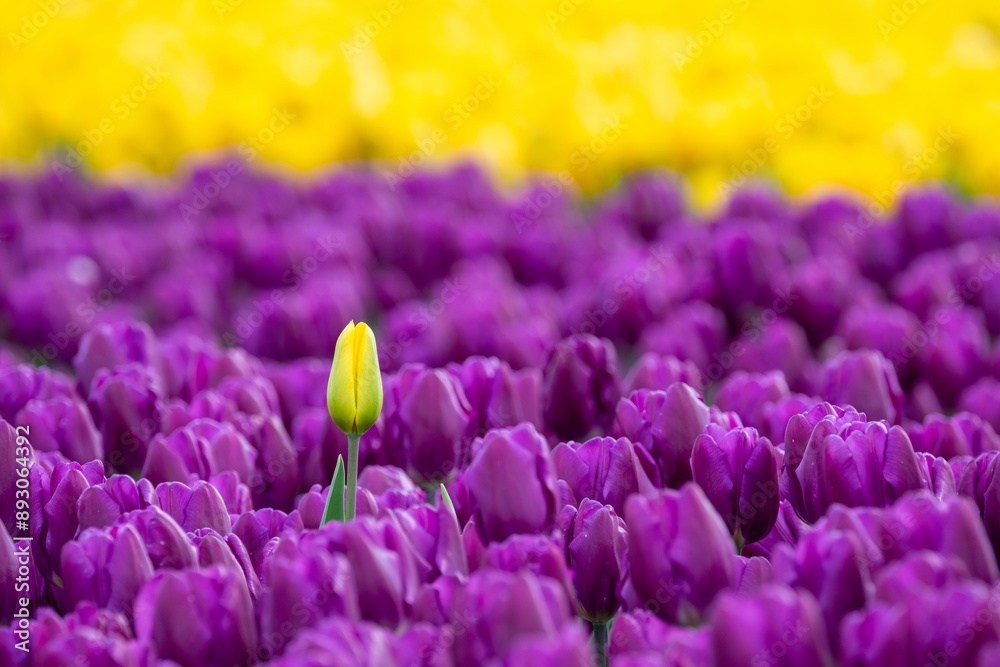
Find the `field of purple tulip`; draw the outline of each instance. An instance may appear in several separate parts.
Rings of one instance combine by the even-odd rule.
[[[50,667],[426,666],[993,667],[1000,664],[1000,359],[1000,205],[930,186],[904,193],[890,212],[868,207],[845,195],[798,201],[760,186],[741,190],[717,214],[698,213],[685,201],[684,184],[667,173],[637,172],[600,197],[582,198],[557,178],[541,179],[516,193],[502,192],[475,166],[420,172],[393,186],[372,170],[344,168],[307,182],[215,163],[176,181],[120,185],[43,174],[0,181],[0,665]],[[356,519],[323,523],[331,480],[349,439],[332,421],[327,392],[338,335],[349,321],[364,319],[375,333],[384,394],[379,420],[361,437]]]

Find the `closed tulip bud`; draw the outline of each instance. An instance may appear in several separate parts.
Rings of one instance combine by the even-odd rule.
[[[363,321],[355,325],[352,319],[341,333],[337,342],[327,390],[328,409],[333,420],[341,430],[348,434],[357,435],[365,433],[373,426],[381,411],[383,399],[382,382],[375,339],[371,329]]]
[[[719,409],[736,413],[745,425],[761,428],[763,420],[763,409],[765,405],[778,402],[789,395],[789,388],[783,373],[779,371],[770,371],[760,374],[737,371],[725,380],[718,389],[714,402]]]
[[[67,608],[74,608],[81,600],[88,600],[99,606],[124,613],[131,618],[135,598],[144,582],[153,576],[154,568],[142,539],[134,527],[127,523],[105,530],[87,529],[75,540],[67,543],[61,554],[64,588],[62,592]]]
[[[632,495],[626,505],[626,524],[628,528],[628,564],[627,575],[619,589],[620,598],[627,609],[647,608],[671,623],[696,624],[719,592],[735,585],[737,580],[735,549],[727,527],[697,485],[686,484],[679,490],[664,490],[654,496]]]
[[[695,442],[691,459],[694,482],[701,486],[712,505],[725,521],[739,548],[744,544],[759,541],[769,533],[777,518],[780,498],[778,485],[779,453],[767,439],[760,437],[752,427],[728,431],[712,423]]]
[[[903,394],[893,367],[880,353],[868,350],[854,352],[842,352],[824,365],[818,393],[826,400],[839,405],[850,405],[867,415],[872,420],[882,419],[892,423],[899,423],[902,417]]]
[[[623,383],[625,396],[640,389],[665,390],[671,385],[677,382],[683,382],[700,391],[703,385],[701,374],[696,365],[690,361],[681,361],[675,357],[657,354],[653,352],[647,352],[641,356],[629,372]]]
[[[617,421],[619,433],[635,443],[641,443],[652,455],[659,467],[663,486],[676,488],[691,479],[690,458],[694,442],[710,421],[710,411],[699,395],[690,387],[682,383],[676,383],[664,391],[636,391],[629,398],[620,400],[617,409]]]
[[[616,591],[625,567],[628,544],[628,536],[625,524],[609,506],[586,498],[580,505],[579,510],[568,510],[572,514],[566,533],[568,562],[573,571],[576,596],[582,615],[593,623],[606,623],[617,613],[620,605]]]
[[[103,446],[100,435],[85,404],[77,399],[60,398],[45,400],[32,399],[18,414],[15,422],[30,429],[32,447],[39,451],[59,451],[69,459],[82,464],[96,459],[102,460],[104,456]]]
[[[615,406],[619,398],[617,359],[614,348],[609,341],[580,333],[557,344],[553,350],[544,371],[543,399],[543,416],[547,427],[561,438],[580,438],[588,435],[593,428],[608,429],[613,421]]]
[[[229,665],[247,664],[257,646],[258,635],[253,605],[245,583],[239,575],[220,566],[176,572],[163,570],[144,584],[135,601],[135,628],[137,637],[151,645],[160,659],[174,661],[182,667],[210,664]]]

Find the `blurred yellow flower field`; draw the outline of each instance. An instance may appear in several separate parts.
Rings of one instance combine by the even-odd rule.
[[[1000,57],[1000,4],[987,0],[869,0],[793,3],[775,0],[650,1],[566,0],[557,1],[363,0],[352,2],[233,0],[191,0],[160,3],[95,0],[9,0],[0,6],[0,155],[8,162],[42,164],[67,171],[83,167],[167,171],[208,151],[227,148],[246,157],[309,170],[345,160],[379,158],[387,178],[400,177],[418,165],[473,155],[510,180],[539,169],[567,171],[585,191],[612,183],[626,170],[652,165],[672,167],[690,176],[696,200],[707,204],[748,178],[775,178],[794,194],[830,183],[857,189],[889,203],[903,183],[942,177],[974,192],[995,191],[1000,183]]]

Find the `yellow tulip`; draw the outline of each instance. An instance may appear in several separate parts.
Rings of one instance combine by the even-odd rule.
[[[351,320],[340,335],[337,342],[328,385],[328,409],[332,419],[341,430],[349,435],[362,435],[373,426],[381,411],[383,399],[383,391],[375,339],[371,329],[363,321],[356,324]]]

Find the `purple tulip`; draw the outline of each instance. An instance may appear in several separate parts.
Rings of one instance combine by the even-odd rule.
[[[635,446],[625,438],[594,438],[583,443],[568,442],[560,444],[553,449],[551,457],[560,488],[568,491],[572,505],[577,506],[583,499],[592,499],[601,504],[609,504],[618,512],[624,512],[625,502],[632,493],[651,494],[658,487],[659,471],[645,448]]]
[[[739,549],[745,544],[761,540],[770,532],[777,518],[780,500],[778,482],[780,454],[767,439],[758,437],[756,430],[749,428],[728,431],[712,423],[696,440],[692,451],[691,464],[694,482],[701,487],[717,512],[722,516]]]
[[[948,459],[958,456],[976,456],[985,452],[1000,450],[1000,439],[992,427],[975,415],[967,413],[959,413],[949,417],[935,414],[928,417],[923,424],[912,424],[908,428],[915,450],[928,453]]]
[[[230,532],[231,522],[222,497],[214,486],[204,481],[197,481],[190,487],[180,482],[168,482],[158,485],[156,489],[160,509],[172,517],[185,532],[192,533],[199,529],[209,528],[224,536]]]
[[[593,623],[607,623],[617,612],[620,605],[617,592],[627,558],[628,536],[625,525],[611,507],[586,498],[578,508],[567,508],[561,520],[565,527],[568,562],[574,573],[575,598],[583,616]]]
[[[738,371],[725,380],[718,389],[715,398],[715,404],[720,410],[735,412],[744,424],[755,427],[762,423],[764,405],[777,402],[789,396],[789,388],[784,376],[780,371],[770,371],[761,375],[750,374],[742,371]]]
[[[702,390],[703,383],[701,374],[696,365],[689,361],[682,361],[672,356],[666,356],[648,352],[641,356],[626,376],[623,382],[623,394],[627,396],[640,389],[658,390],[663,391],[676,382],[683,382],[698,391]]]
[[[704,302],[694,302],[677,308],[662,324],[647,327],[641,337],[640,348],[645,351],[671,356],[694,363],[701,372],[705,381],[715,381],[725,375],[726,369],[723,362],[728,361],[721,352],[728,339],[728,326],[724,313]]]
[[[77,399],[56,398],[47,400],[31,399],[17,415],[15,422],[30,429],[30,440],[33,448],[40,451],[59,451],[69,459],[82,464],[95,460],[104,460],[104,451],[100,435],[85,404]]]
[[[852,406],[874,420],[885,420],[891,423],[899,423],[902,416],[903,395],[893,367],[880,353],[872,351],[843,352],[827,362],[822,369],[819,394],[827,400],[838,405]]]
[[[809,593],[792,591],[784,587],[774,585],[765,587],[754,597],[742,597],[730,592],[722,594],[713,610],[711,622],[711,638],[717,667],[743,667],[747,665],[771,665],[777,667],[825,667],[833,663],[823,619],[815,600]]]
[[[159,501],[153,486],[147,479],[142,478],[137,482],[127,475],[113,475],[104,482],[85,489],[77,501],[76,510],[79,521],[80,532],[88,528],[103,528],[113,525],[119,517],[132,511],[158,505]]]
[[[101,324],[81,336],[79,348],[73,360],[79,383],[84,390],[88,391],[98,371],[104,369],[112,371],[122,366],[133,363],[148,367],[155,375],[160,376],[160,358],[156,340],[152,330],[145,323],[128,321],[111,324]],[[158,394],[166,388],[160,385]]]
[[[263,660],[283,653],[286,647],[301,629],[316,626],[324,617],[335,616],[353,620],[361,619],[357,589],[354,582],[352,568],[345,555],[318,550],[290,556],[279,553],[269,560],[264,578],[265,585],[258,602],[258,614],[260,626],[260,643],[257,654]]]
[[[426,624],[414,625],[399,635],[377,625],[343,618],[334,617],[324,620],[318,627],[300,632],[291,643],[283,657],[275,661],[276,667],[320,667],[324,665],[347,665],[397,667],[437,667],[448,664],[447,644],[451,637],[445,631]]]
[[[794,547],[802,537],[813,530],[811,526],[803,521],[796,513],[792,504],[786,499],[782,499],[780,502],[776,521],[772,529],[765,538],[758,542],[745,545],[741,552],[742,556],[771,558],[773,553],[779,545],[786,544]]]
[[[114,470],[126,472],[142,468],[150,440],[161,430],[162,410],[160,398],[157,393],[157,380],[146,367],[135,364],[128,364],[115,370],[102,369],[97,371],[89,391],[88,401],[96,423],[102,435],[108,462]]]
[[[667,624],[654,614],[645,610],[637,610],[627,614],[622,614],[617,617],[611,630],[608,653],[613,665],[655,666],[664,664],[673,665],[715,665],[708,628],[696,629],[675,626]]]
[[[513,534],[543,532],[554,526],[557,498],[555,477],[547,444],[542,436],[529,424],[523,424],[515,428],[491,431],[485,437],[474,442],[472,463],[465,472],[464,479],[478,530],[485,541],[502,541]]]
[[[613,420],[615,407],[619,398],[617,358],[613,347],[609,341],[588,335],[576,335],[562,341],[554,348],[545,367],[543,393],[543,415],[547,428],[563,439],[579,439],[588,435],[595,427],[605,431],[609,429]]]
[[[447,371],[459,381],[473,412],[472,429],[474,436],[481,436],[491,429],[512,427],[523,422],[530,422],[540,429],[543,425],[540,412],[542,377],[540,371],[530,368],[514,372],[507,363],[494,358],[470,357],[461,364],[450,364]]]
[[[258,575],[262,580],[266,578],[264,574],[267,560],[276,545],[279,536],[289,533],[300,533],[303,529],[302,521],[296,512],[289,514],[269,507],[246,512],[233,521],[232,531],[244,545]]]
[[[0,369],[0,418],[13,423],[17,415],[31,399],[48,400],[59,398],[72,399],[79,398],[71,378],[43,367],[38,369],[26,364],[20,364]]]
[[[925,488],[936,497],[940,499],[956,493],[958,484],[954,470],[945,459],[922,452],[917,452],[917,459]]]
[[[733,367],[738,370],[753,374],[765,374],[773,370],[779,371],[787,380],[788,385],[795,391],[804,391],[808,386],[807,375],[812,365],[812,351],[805,332],[794,320],[779,318],[769,325],[744,326],[741,338],[732,344],[728,352],[733,358]]]
[[[978,415],[984,422],[988,424],[996,431],[1000,428],[1000,380],[991,377],[987,377],[980,380],[963,391],[959,400],[958,406],[960,410]]]
[[[261,584],[250,560],[247,550],[237,536],[231,533],[224,536],[209,528],[196,530],[191,536],[191,541],[197,552],[199,567],[206,567],[212,565],[220,565],[238,575],[246,585],[249,594],[253,600],[259,599],[261,591]]]
[[[285,364],[274,363],[267,366],[265,375],[274,387],[280,410],[287,426],[291,428],[294,419],[306,408],[325,408],[326,390],[330,372],[330,364],[324,359],[301,359]]]
[[[458,380],[443,370],[434,370],[416,366],[404,366],[397,375],[388,381],[386,386],[384,443],[389,455],[422,484],[435,485],[451,478],[464,463],[471,430],[474,426],[472,409]]]
[[[724,523],[697,485],[685,484],[679,491],[665,490],[652,497],[637,495],[631,496],[626,506],[626,524],[628,528],[628,569],[618,594],[626,609],[647,608],[671,623],[696,624],[719,592],[736,584],[735,551],[731,537]]]
[[[872,303],[854,306],[845,313],[841,319],[838,332],[847,350],[874,350],[879,352],[893,364],[900,382],[907,387],[912,381],[915,351],[906,345],[913,339],[920,327],[920,322],[911,312],[897,305]]]
[[[166,570],[158,573],[144,585],[135,601],[135,623],[136,635],[153,646],[159,659],[173,660],[183,667],[211,664],[233,665],[244,664],[250,659],[258,641],[253,606],[245,585],[235,573],[218,566],[179,572]]]
[[[570,604],[561,586],[553,580],[526,572],[512,573],[493,570],[483,570],[472,575],[466,585],[458,589],[451,613],[452,624],[463,629],[455,634],[452,655],[455,664],[486,664],[492,660],[503,661],[520,641],[531,639],[554,639],[572,620]]]
[[[985,373],[990,352],[988,335],[980,311],[968,307],[960,309],[944,308],[924,327],[926,336],[918,340],[914,336],[913,345],[918,348],[916,354],[917,367],[920,374],[931,386],[943,406],[949,408],[955,405],[962,391],[982,377]]]
[[[253,497],[254,505],[258,507],[272,507],[282,510],[292,510],[299,480],[298,459],[296,450],[280,419],[274,415],[253,415],[239,421],[237,427],[257,453],[257,470],[253,479],[249,484]]]
[[[107,530],[89,529],[80,534],[78,539],[68,542],[61,552],[61,569],[64,586],[62,593],[68,608],[72,609],[82,600],[88,600],[99,606],[124,613],[128,619],[132,617],[135,598],[144,582],[153,576],[154,568],[141,537],[133,526],[125,524]]]
[[[809,522],[817,521],[832,503],[842,503],[848,506],[882,506],[892,503],[906,492],[923,488],[920,466],[907,434],[898,426],[887,428],[883,422],[866,423],[858,422],[838,427],[838,420],[831,414],[817,421],[807,441],[796,438],[791,448],[786,438],[785,462],[782,485],[801,516]],[[789,423],[789,434],[807,421],[793,419],[797,424]],[[809,413],[813,416],[821,405]]]
[[[690,387],[682,383],[676,383],[664,391],[639,391],[620,401],[617,408],[617,421],[619,432],[634,443],[641,444],[650,452],[658,464],[663,485],[674,489],[692,478],[689,461],[694,443],[710,420],[709,410],[698,394]]]

